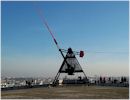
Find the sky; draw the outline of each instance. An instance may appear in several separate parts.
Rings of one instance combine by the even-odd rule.
[[[59,2],[49,1],[29,2],[25,1],[19,2],[15,1],[11,2],[7,1],[1,2],[1,70],[2,76],[19,77],[37,77],[42,76],[47,77],[51,77],[55,76],[60,67],[62,63],[63,59],[56,47],[47,29],[43,23],[38,13],[38,9],[40,9],[45,18],[49,25],[58,43],[61,48],[66,49],[70,47],[75,51],[85,50],[85,55],[82,59],[78,55],[76,56],[79,62],[87,76],[92,76],[96,75],[100,76],[128,76],[129,71],[128,50],[128,43],[129,41],[128,36],[129,30],[128,26],[129,14],[129,6],[127,1],[92,1],[64,2],[66,1]]]

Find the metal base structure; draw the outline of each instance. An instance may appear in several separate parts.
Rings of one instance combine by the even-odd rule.
[[[74,53],[71,48],[69,48],[65,57],[64,56],[64,60],[58,72],[55,77],[54,81],[53,82],[53,86],[59,85],[58,84],[58,79],[61,73],[67,73],[69,75],[74,75],[74,73],[83,73],[85,77],[86,80],[88,80],[86,75],[82,69],[77,59],[76,58]],[[85,83],[87,83],[86,81]]]

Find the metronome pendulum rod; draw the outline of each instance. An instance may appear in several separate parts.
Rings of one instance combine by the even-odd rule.
[[[43,16],[43,13],[42,15],[40,8],[38,11],[40,16],[42,20],[42,21],[46,27],[54,41],[54,42],[56,45],[61,54],[63,58],[65,58],[63,53],[60,48],[56,40],[56,39],[53,34],[50,28],[49,27],[48,23],[47,22]]]
[[[54,41],[54,42],[56,45],[63,58],[68,66],[70,66],[70,65],[67,61],[65,56],[64,55],[61,48],[59,46],[56,40],[56,39],[53,34],[49,26],[42,13],[40,9],[38,9],[39,14],[42,20],[43,24],[45,24],[45,25],[49,32]]]
[[[67,62],[66,58],[63,53],[61,48],[59,46],[56,40],[56,39],[53,34],[49,26],[42,13],[40,9],[38,11],[43,23],[43,25],[44,23],[49,32],[54,41],[54,42],[56,45],[64,60],[68,67],[71,65]]]
[[[38,11],[43,23],[46,27],[50,34],[53,39],[53,40],[61,54],[63,58],[64,60],[65,58],[65,57],[57,42],[52,32],[47,23],[47,22],[43,16],[41,10],[39,9]],[[57,73],[53,82],[54,86],[56,84],[56,80],[57,80],[60,74],[58,70],[58,73]],[[65,60],[66,64],[68,64],[67,61],[66,62]]]

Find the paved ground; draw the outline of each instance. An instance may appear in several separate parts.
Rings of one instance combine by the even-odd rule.
[[[58,87],[44,88],[46,87],[42,88],[34,88],[28,89],[14,90],[2,91],[1,94],[1,98],[4,99],[55,99],[53,98],[58,99],[128,99],[129,97],[129,88],[127,87],[112,87],[90,86],[69,86],[67,87]]]

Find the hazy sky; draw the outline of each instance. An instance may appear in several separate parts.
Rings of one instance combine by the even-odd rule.
[[[38,2],[2,2],[2,13],[1,17],[2,27],[1,26],[2,32],[1,40],[2,42],[2,76],[13,76],[17,77],[22,76],[46,76],[50,77],[56,75],[57,72],[63,60],[54,43],[48,31],[45,26],[42,22],[37,12],[38,6],[42,11],[52,30],[61,48],[68,49],[66,48],[71,47],[77,51],[84,50],[85,54],[84,58],[77,57],[81,65],[87,76],[99,75],[106,76],[120,76],[124,75],[128,76],[128,16],[129,18],[128,11],[128,2],[119,1],[113,2],[96,1],[90,2],[91,1],[81,2],[49,2],[42,1]]]

